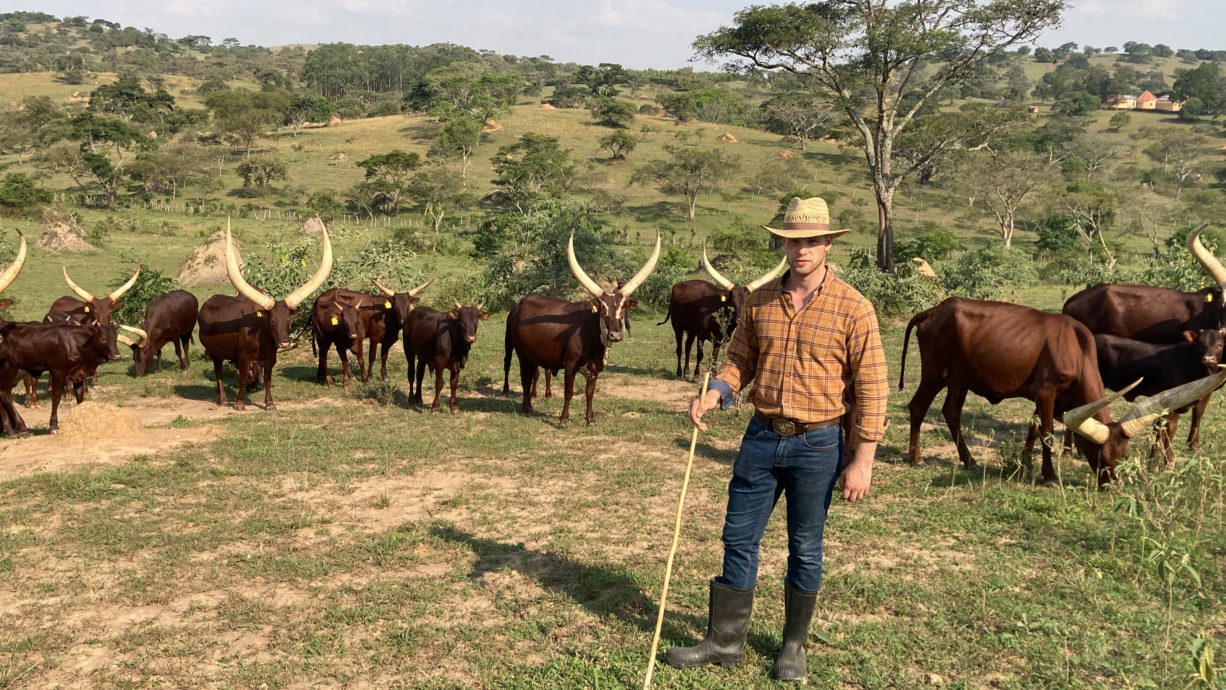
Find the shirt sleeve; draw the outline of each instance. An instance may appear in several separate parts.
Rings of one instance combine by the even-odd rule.
[[[756,372],[758,355],[758,343],[753,321],[753,307],[747,303],[740,315],[738,324],[732,336],[727,352],[726,360],[719,372],[711,382],[711,387],[721,392],[721,409],[729,407],[735,394],[745,388],[754,378]]]
[[[856,402],[854,423],[858,436],[865,441],[878,441],[884,436],[888,395],[888,374],[875,311],[866,302],[851,321],[848,336],[848,360]]]

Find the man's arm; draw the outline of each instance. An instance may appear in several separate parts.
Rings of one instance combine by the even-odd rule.
[[[691,402],[690,417],[693,424],[703,431],[708,429],[701,419],[704,414],[715,407],[726,408],[732,405],[736,392],[741,390],[753,380],[757,366],[758,344],[752,318],[752,308],[747,304],[743,309],[737,327],[734,331],[727,352],[727,358],[717,375],[711,379],[707,392],[700,398],[696,398]]]
[[[860,438],[853,451],[853,459],[843,471],[841,478],[842,496],[845,500],[856,501],[867,495],[871,483],[873,463],[878,444],[876,441],[867,441]]]

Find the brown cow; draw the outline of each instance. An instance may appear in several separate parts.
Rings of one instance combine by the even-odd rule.
[[[6,415],[11,411],[15,415],[12,400],[12,389],[23,372],[29,372],[37,378],[44,372],[50,372],[51,388],[50,433],[58,433],[58,408],[67,383],[71,382],[77,403],[84,401],[84,384],[86,377],[93,375],[102,362],[119,359],[113,327],[92,321],[82,325],[62,323],[26,323],[6,325],[0,349],[0,395]],[[18,417],[15,421],[14,433],[21,434],[26,432],[25,423]]]
[[[1226,269],[1199,240],[1199,234],[1207,225],[1203,224],[1189,233],[1186,243],[1189,250],[1217,283],[1217,287],[1188,292],[1146,285],[1101,284],[1076,293],[1065,302],[1062,311],[1087,326],[1092,333],[1109,335],[1151,343],[1172,344],[1184,342],[1185,333],[1215,330],[1226,326],[1226,310],[1223,306],[1223,289],[1226,285]],[[1205,396],[1192,410],[1192,420],[1187,441],[1188,447],[1194,451],[1200,448],[1199,427],[1210,396]]]
[[[1024,398],[1035,402],[1043,440],[1051,437],[1055,414],[1063,414],[1063,422],[1078,434],[1075,441],[1098,477],[1100,486],[1113,479],[1115,466],[1126,453],[1130,438],[1147,427],[1166,410],[1186,406],[1226,380],[1226,372],[1165,392],[1133,408],[1119,421],[1113,421],[1106,405],[1127,390],[1107,396],[1100,374],[1094,337],[1085,326],[1064,314],[1052,314],[1012,304],[952,297],[910,319],[904,336],[900,390],[904,383],[906,350],[912,328],[916,329],[922,364],[921,381],[910,403],[910,453],[913,463],[922,463],[919,435],[921,424],[936,394],[943,388],[949,389],[942,411],[965,468],[974,464],[960,427],[961,412],[967,392],[972,392],[995,404],[1006,398]],[[1043,441],[1042,481],[1048,484],[1057,480],[1051,458],[1051,446]]]
[[[27,245],[24,235],[20,230],[16,230],[19,237],[18,250],[13,262],[0,273],[0,295],[4,292],[15,280],[23,268],[27,254]],[[14,429],[19,426],[24,429],[25,424],[13,405],[11,398],[0,398],[0,432],[8,434],[15,433]],[[12,305],[13,301],[9,299],[0,299],[0,343],[2,343],[6,332],[15,324],[4,319],[2,313]]]
[[[368,343],[368,357],[366,367],[363,371],[363,382],[368,382],[373,373],[374,358],[377,344],[380,358],[382,380],[387,380],[387,359],[389,350],[400,337],[403,323],[408,314],[421,301],[417,295],[433,281],[429,280],[406,292],[396,292],[383,286],[378,280],[371,279],[382,295],[374,295],[338,288],[338,295],[349,300],[358,307]]]
[[[748,295],[779,275],[787,266],[786,260],[762,276],[742,286],[737,286],[717,271],[709,260],[704,246],[702,258],[704,267],[719,286],[703,280],[690,280],[679,282],[673,286],[665,319],[656,325],[661,325],[671,319],[676,342],[677,378],[682,378],[688,370],[692,345],[697,339],[697,355],[693,377],[698,376],[703,358],[703,341],[710,340],[713,346],[712,361],[717,362],[723,341],[732,335]],[[685,336],[684,355],[684,368],[682,362],[682,341]]]
[[[518,355],[523,393],[522,412],[529,415],[532,410],[531,400],[539,368],[555,374],[559,370],[565,370],[565,397],[559,423],[568,425],[570,400],[573,396],[575,374],[582,370],[585,375],[586,420],[589,425],[595,423],[592,404],[597,378],[606,363],[608,346],[622,339],[623,318],[626,312],[638,303],[629,297],[648,277],[658,261],[661,245],[659,233],[652,253],[644,266],[622,287],[608,293],[585,273],[575,258],[572,233],[568,245],[568,263],[577,281],[593,295],[593,299],[571,302],[539,295],[528,295],[513,308],[507,320],[504,361],[504,393],[509,393],[509,373],[512,350]]]
[[[327,367],[328,350],[334,347],[341,362],[343,389],[347,391],[351,374],[347,354],[352,351],[357,357],[363,382],[368,380],[362,352],[362,343],[366,336],[363,321],[358,309],[353,303],[340,297],[336,287],[321,294],[313,303],[311,323],[313,352],[317,350],[318,358],[317,381],[332,386],[334,381]],[[383,309],[381,304],[368,310]]]
[[[482,310],[481,303],[472,308],[456,302],[454,310],[443,312],[426,307],[419,307],[410,313],[403,329],[404,347],[407,362],[410,391],[410,404],[423,405],[422,384],[426,366],[435,374],[435,393],[430,412],[437,412],[443,383],[443,370],[450,371],[450,413],[458,412],[457,390],[459,376],[466,363],[472,346],[476,341],[479,322],[487,319],[489,314]]]
[[[156,356],[158,373],[162,371],[161,351],[166,344],[173,344],[182,372],[189,371],[189,346],[196,323],[198,311],[198,300],[193,294],[185,290],[176,290],[153,298],[146,307],[144,320],[141,329],[119,324],[119,329],[132,333],[132,338],[120,332],[118,339],[131,347],[135,366],[135,376],[139,378],[147,374]]]
[[[245,408],[244,393],[263,369],[265,393],[265,409],[275,409],[271,392],[271,378],[278,351],[290,348],[289,334],[290,322],[299,305],[324,283],[331,271],[333,260],[332,251],[326,228],[322,230],[322,254],[320,266],[308,282],[278,301],[248,284],[241,274],[231,243],[229,221],[226,236],[226,263],[228,277],[241,296],[213,295],[202,305],[198,317],[200,343],[214,363],[218,405],[226,404],[222,373],[222,362],[229,361],[237,368],[238,385],[234,408],[240,410]]]

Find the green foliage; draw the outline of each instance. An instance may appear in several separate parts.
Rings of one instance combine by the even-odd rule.
[[[288,169],[284,162],[277,158],[268,156],[247,158],[238,165],[237,172],[243,180],[243,187],[249,189],[262,189],[270,187],[272,182],[288,180]]]
[[[705,150],[693,147],[665,145],[665,150],[672,156],[666,160],[655,160],[637,169],[630,179],[632,183],[655,183],[664,194],[680,195],[686,199],[688,206],[688,219],[694,220],[697,197],[702,193],[718,189],[722,183],[737,167],[740,158],[734,154],[716,149]]]
[[[913,240],[907,240],[899,241],[896,246],[896,255],[900,263],[909,262],[911,258],[916,257],[924,259],[929,262],[943,260],[961,248],[962,244],[953,232],[948,230],[926,230],[920,234]]]
[[[593,119],[600,125],[617,128],[627,128],[633,123],[635,115],[634,105],[608,96],[595,99],[592,104],[590,110]]]
[[[30,213],[42,204],[50,203],[51,198],[51,192],[40,187],[32,176],[26,173],[14,173],[6,174],[0,182],[0,213],[5,215]]]
[[[1003,297],[1011,291],[1026,287],[1037,281],[1038,275],[1034,265],[1029,259],[1017,252],[1006,250],[1001,244],[967,252],[944,264],[940,273],[947,291],[953,295],[959,295],[977,299],[993,299]]]
[[[494,181],[500,195],[522,212],[539,199],[560,197],[571,188],[575,181],[577,168],[570,158],[570,151],[561,147],[557,137],[530,132],[525,134],[516,142],[501,147],[491,159],[496,177]]]
[[[1053,111],[1068,116],[1086,115],[1097,110],[1100,102],[1099,98],[1092,94],[1084,92],[1076,92],[1060,98],[1053,106]]]
[[[1186,248],[1186,238],[1193,227],[1186,226],[1177,230],[1166,242],[1166,251],[1156,260],[1147,262],[1136,277],[1136,282],[1183,291],[1193,291],[1214,285],[1212,278]],[[1211,253],[1215,253],[1222,243],[1220,231],[1212,228],[1206,228],[1199,237],[1201,241]]]
[[[617,130],[603,137],[600,141],[600,146],[601,150],[609,150],[611,160],[625,160],[626,156],[635,149],[637,145],[637,141],[634,136],[623,130]]]
[[[627,74],[621,65],[614,63],[601,63],[595,67],[585,65],[580,67],[575,76],[577,82],[588,87],[594,96],[613,97],[618,94],[617,84],[626,82]]]
[[[879,316],[907,317],[934,305],[946,296],[940,282],[917,274],[909,268],[910,264],[901,264],[897,275],[887,273],[880,270],[864,255],[855,255],[849,264],[839,272],[838,276],[851,285],[872,303]]]
[[[139,327],[143,323],[145,310],[150,300],[161,295],[182,288],[178,281],[156,269],[141,263],[140,272],[134,285],[121,299],[121,307],[112,313],[112,321]],[[131,272],[126,268],[110,281],[107,287],[109,292],[121,286],[131,278]]]

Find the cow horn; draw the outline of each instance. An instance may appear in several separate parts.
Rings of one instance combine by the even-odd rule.
[[[273,298],[255,289],[244,279],[239,268],[232,245],[230,222],[227,218],[225,254],[227,274],[231,282],[241,295],[266,310],[271,309],[276,302]]]
[[[308,282],[284,298],[285,303],[292,309],[296,307],[324,284],[331,272],[333,261],[332,250],[326,227],[321,226],[321,231],[323,246],[323,252],[319,268]]]
[[[67,272],[66,266],[62,265],[63,276],[70,289],[79,297],[83,300],[89,302],[95,299],[93,295],[83,289],[74,282],[72,281]]]
[[[415,288],[409,290],[407,294],[411,297],[413,297],[423,290],[433,282],[433,279],[429,279]]]
[[[138,345],[138,343],[124,333],[117,333],[116,336],[117,341],[121,343],[130,347]]]
[[[1120,421],[1123,434],[1130,438],[1142,431],[1168,410],[1181,408],[1209,394],[1226,382],[1226,367],[1223,370],[1211,375],[1162,392],[1132,407]]]
[[[384,286],[376,279],[372,279],[373,284],[379,289],[381,293],[388,297],[394,297],[395,293],[394,291],[389,289]]]
[[[464,307],[463,306],[461,302],[457,300],[453,300],[455,305],[456,310],[457,309],[461,309]]]
[[[605,291],[583,271],[579,264],[575,255],[573,246],[574,234],[572,230],[568,244],[568,263],[573,275],[582,286],[598,298],[604,295]]]
[[[652,253],[643,267],[626,283],[622,287],[620,291],[623,297],[629,297],[649,276],[655,267],[660,255],[662,238],[657,229],[657,239]]]
[[[747,284],[746,287],[747,291],[752,292],[760,288],[775,278],[788,267],[786,256],[777,266],[759,278]]]
[[[23,233],[18,229],[19,243],[17,254],[12,264],[0,273],[0,292],[2,292],[14,281],[22,269],[26,258],[27,250],[26,241]]]
[[[148,333],[142,329],[122,324],[118,324],[118,328],[128,332],[135,336],[139,339],[135,344],[143,346],[148,342]]]
[[[704,268],[715,281],[726,290],[732,290],[734,287],[734,283],[726,278],[715,269],[713,265],[709,261],[705,246],[703,249],[702,260]]]
[[[131,278],[124,284],[109,294],[108,298],[113,301],[117,301],[134,286],[140,273],[140,265],[138,264],[135,272]]]
[[[1187,238],[1187,247],[1192,254],[1204,267],[1218,284],[1221,288],[1226,289],[1226,268],[1221,263],[1199,240],[1199,234],[1209,223],[1203,223],[1190,233]]]
[[[1110,428],[1093,417],[1097,412],[1123,396],[1141,383],[1142,379],[1139,379],[1128,386],[1097,401],[1069,410],[1062,416],[1062,420],[1066,427],[1100,445],[1105,444],[1109,437]]]

